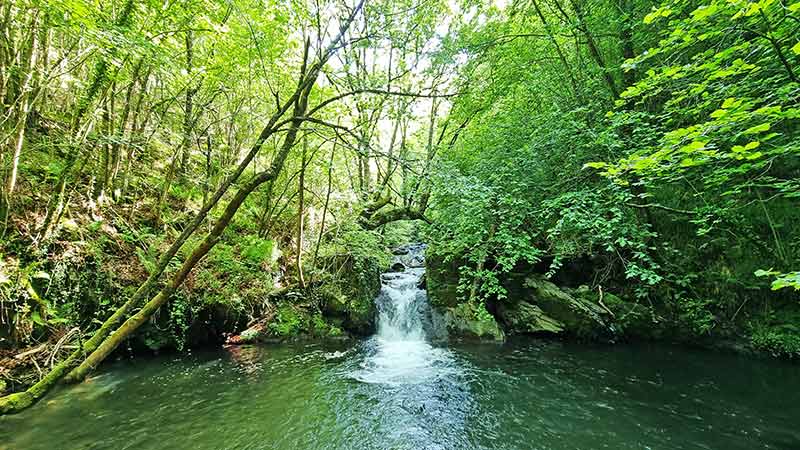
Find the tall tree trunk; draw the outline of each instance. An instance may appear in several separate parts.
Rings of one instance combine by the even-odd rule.
[[[173,155],[165,177],[155,210],[155,222],[157,226],[161,224],[162,213],[165,206],[168,195],[177,170],[178,170],[178,163],[183,151],[183,145],[184,141],[182,140],[180,145]]]
[[[102,117],[102,132],[101,141],[97,146],[100,150],[100,158],[97,165],[95,186],[92,195],[94,200],[97,205],[102,205],[104,202],[106,188],[108,184],[109,178],[110,153],[111,149],[108,140],[111,134],[112,128],[111,107],[112,109],[111,97],[113,97],[113,86],[102,103],[103,112]]]
[[[535,11],[547,33],[548,38],[552,43],[565,72],[568,74],[573,93],[577,99],[580,99],[581,94],[578,88],[578,84],[571,67],[566,58],[560,46],[550,25],[542,11],[537,1],[538,0],[532,0]]]
[[[181,179],[185,179],[190,154],[192,138],[193,122],[194,96],[198,89],[196,86],[190,85],[187,89],[185,96],[184,114],[183,121],[183,141],[180,160],[179,173]],[[191,78],[193,67],[193,38],[192,31],[188,30],[185,34],[186,70],[192,84]]]
[[[87,89],[78,101],[70,129],[72,134],[71,153],[57,181],[55,192],[48,203],[47,214],[38,234],[38,240],[46,240],[56,227],[65,205],[66,186],[73,175],[72,171],[82,154],[82,148],[81,125],[84,117],[97,97],[105,88],[109,79],[109,68],[110,62],[116,54],[118,49],[114,46],[109,56],[101,59],[96,65]],[[133,21],[136,4],[134,0],[127,0],[114,24],[118,28],[127,30]]]
[[[342,24],[339,32],[315,64],[308,70],[307,65],[309,43],[306,43],[300,80],[294,94],[275,112],[261,132],[250,151],[232,174],[225,179],[209,202],[202,207],[193,220],[183,231],[179,237],[160,258],[155,268],[133,296],[108,318],[89,340],[58,364],[42,379],[26,391],[0,397],[0,414],[17,412],[31,405],[40,398],[73,367],[85,354],[90,353],[91,362],[71,376],[72,381],[82,379],[91,367],[95,366],[128,335],[146,320],[167,299],[169,295],[185,278],[194,265],[209,251],[249,193],[262,183],[275,178],[283,164],[294,140],[306,110],[308,97],[321,69],[334,53],[340,44],[345,32],[363,7],[365,0],[361,0]],[[280,150],[267,170],[254,177],[240,190],[229,204],[220,220],[187,260],[168,285],[138,313],[123,325],[114,339],[108,338],[115,325],[130,312],[152,289],[174,256],[205,219],[207,214],[241,175],[268,139],[279,129],[278,122],[294,104],[296,111],[291,121],[292,125]],[[104,351],[95,353],[104,344]],[[131,0],[125,5],[133,5]]]
[[[297,235],[296,264],[296,268],[298,272],[298,280],[301,288],[305,288],[305,283],[302,264],[303,236],[304,228],[304,218],[305,210],[304,199],[306,162],[307,150],[307,137],[303,137],[303,141],[301,159],[301,166],[298,185],[298,212]]]
[[[25,137],[26,126],[33,100],[31,93],[36,89],[35,85],[38,53],[40,49],[37,43],[38,33],[37,29],[39,21],[38,12],[34,12],[30,25],[31,29],[29,43],[26,45],[22,59],[23,63],[20,69],[24,78],[20,85],[20,92],[16,101],[17,105],[16,120],[12,142],[12,148],[11,165],[5,186],[7,199],[10,202],[17,180],[19,163]]]
[[[398,111],[398,116],[395,120],[387,152],[387,163],[386,172],[380,187],[376,192],[380,195],[388,187],[397,165],[395,160],[394,149],[403,115],[405,111],[405,107],[401,106],[400,111]]]
[[[147,87],[149,82],[152,71],[152,67],[148,67],[146,72],[140,83],[140,91],[131,121],[131,129],[126,142],[125,167],[120,184],[120,191],[119,198],[124,200],[128,191],[130,180],[130,173],[132,168],[137,142],[140,138],[141,132],[145,129],[148,115],[147,114],[140,124],[139,118],[147,91]]]
[[[606,84],[613,99],[619,98],[619,91],[612,75],[597,45],[593,35],[589,29],[586,22],[581,0],[569,0],[572,7],[575,12],[577,19],[575,26],[585,37],[587,47],[591,56],[599,67],[602,76]],[[570,20],[569,16],[565,11],[558,0],[554,0],[555,5],[566,19]]]
[[[326,220],[332,188],[332,181],[334,157],[338,141],[338,137],[334,142],[332,146],[331,154],[328,165],[328,178],[326,194],[320,226],[320,228],[315,247],[312,265],[315,271],[318,269],[317,260],[321,243],[325,229]]]
[[[496,231],[496,223],[493,222],[490,226],[487,238],[487,243],[482,248],[482,253],[476,267],[476,273],[470,289],[469,300],[470,302],[474,302],[477,298],[481,285],[481,273],[484,270],[486,261],[489,255],[488,243],[493,237]]]
[[[3,33],[0,37],[0,101],[3,104],[10,104],[6,96],[9,80],[11,73],[10,69],[13,64],[13,59],[14,49],[10,46],[14,40],[11,35],[12,30],[11,23],[13,14],[11,1],[5,1],[0,6],[0,33]]]
[[[622,15],[620,22],[620,43],[623,60],[633,59],[635,56],[635,52],[633,44],[633,19],[632,6],[630,0],[619,0],[619,9]],[[623,85],[623,90],[633,85],[636,80],[636,71],[632,68],[622,68],[621,78]]]
[[[109,185],[112,189],[112,195],[115,200],[119,200],[121,196],[120,188],[117,181],[122,161],[122,143],[125,139],[129,139],[130,135],[127,132],[130,113],[133,103],[133,94],[145,59],[141,57],[134,67],[131,77],[131,81],[126,92],[122,113],[120,119],[120,123],[113,141],[111,151],[111,169]]]
[[[426,160],[421,175],[416,182],[408,200],[409,206],[414,203],[415,199],[420,192],[418,203],[420,205],[419,212],[423,214],[427,206],[429,195],[429,189],[423,187],[423,184],[431,167],[435,154],[436,149],[434,145],[434,135],[436,124],[436,119],[439,103],[436,97],[432,99],[429,124],[427,132],[426,151]]]
[[[270,222],[272,217],[271,213],[273,208],[273,192],[275,181],[271,180],[268,184],[266,193],[265,194],[265,200],[264,209],[259,221],[260,222],[259,227],[258,234],[260,238],[266,238]]]

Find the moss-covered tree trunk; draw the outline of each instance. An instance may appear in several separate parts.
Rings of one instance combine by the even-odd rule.
[[[247,197],[257,188],[267,181],[273,180],[282,169],[285,161],[294,144],[307,107],[307,99],[313,85],[309,85],[300,96],[295,105],[292,124],[278,153],[268,169],[257,174],[238,190],[236,194],[226,207],[224,212],[212,229],[184,262],[168,283],[139,311],[127,320],[105,340],[75,369],[68,375],[65,381],[70,382],[76,382],[81,380],[104,360],[122,341],[128,337],[156,312],[170,297],[183,282],[195,266],[216,244],[232,219]]]
[[[363,7],[364,1],[362,0],[343,22],[340,31],[314,65],[307,67],[309,45],[307,41],[298,84],[293,94],[279,107],[262,130],[251,150],[240,163],[234,173],[228,176],[174,243],[160,258],[155,269],[131,298],[115,311],[83,346],[57,365],[41,380],[26,391],[13,394],[0,398],[0,414],[17,412],[29,406],[42,396],[74,367],[79,366],[70,377],[71,380],[79,380],[106,357],[118,344],[133,332],[159,308],[180,285],[193,268],[214,246],[238,209],[253,190],[279,173],[289,152],[293,145],[307,109],[308,97],[322,68],[339,47],[346,30]],[[266,141],[288,124],[289,128],[284,143],[268,169],[254,176],[240,188],[228,205],[217,223],[163,288],[139,311],[111,334],[117,324],[131,312],[149,293],[155,286],[171,260],[188,239],[206,219],[208,213],[246,169]],[[80,117],[85,110],[86,101],[82,101],[76,117]],[[284,119],[285,115],[294,106],[292,118]],[[96,69],[96,74],[105,72],[101,63]],[[91,354],[81,366],[77,365],[86,354]],[[91,92],[101,83],[92,83]],[[132,7],[134,2],[130,1],[125,4]],[[101,75],[94,80],[105,78]]]

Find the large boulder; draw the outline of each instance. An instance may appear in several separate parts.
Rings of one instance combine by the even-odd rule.
[[[380,264],[377,258],[359,258],[351,256],[339,256],[328,262],[329,266],[334,268],[333,272],[339,274],[336,280],[327,282],[320,290],[321,297],[320,301],[324,315],[330,322],[341,323],[342,328],[351,333],[364,336],[371,334],[375,331],[377,310],[374,300],[380,291],[381,283],[381,273]]]
[[[426,285],[428,297],[431,304],[435,306],[448,307],[454,307],[458,305],[459,301],[458,287],[459,273],[459,268],[463,263],[454,259],[448,260],[438,255],[432,254],[426,255]]]
[[[583,338],[598,338],[610,333],[609,321],[610,315],[609,311],[598,304],[579,296],[572,296],[551,282],[538,275],[533,275],[525,278],[523,285],[524,290],[527,294],[525,300],[529,303],[538,307],[545,316],[563,325],[563,329],[566,333]]]
[[[498,324],[494,317],[489,314],[476,314],[468,303],[463,303],[453,307],[447,307],[435,308],[450,338],[465,339],[501,342],[505,340],[505,334]]]
[[[505,330],[512,334],[558,334],[564,331],[564,324],[555,319],[546,315],[540,307],[524,301],[499,302],[496,307],[496,316],[502,324]]]
[[[667,332],[666,324],[655,319],[657,315],[648,307],[634,301],[626,301],[612,293],[592,290],[585,286],[581,286],[571,291],[574,297],[579,297],[591,303],[600,305],[608,310],[611,325],[616,336],[626,338],[658,339],[664,337]]]

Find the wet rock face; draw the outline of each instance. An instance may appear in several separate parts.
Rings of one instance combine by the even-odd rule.
[[[603,338],[610,334],[610,315],[608,311],[589,299],[566,292],[551,282],[538,275],[523,275],[519,277],[507,279],[504,285],[509,291],[508,299],[493,302],[494,306],[492,313],[507,334],[546,334],[559,335],[563,334],[586,338]],[[461,330],[468,335],[476,334],[470,329],[468,321],[454,308],[459,308],[463,299],[459,300],[458,287],[460,262],[455,260],[446,261],[442,258],[429,255],[427,263],[426,286],[431,303],[442,311],[450,318],[449,327],[456,336]]]
[[[435,308],[437,315],[436,319],[439,323],[438,327],[445,328],[450,338],[473,340],[501,342],[505,340],[505,334],[498,324],[494,317],[490,315],[486,316],[478,316],[470,309],[468,304],[463,303],[455,307],[445,307]]]
[[[571,291],[572,295],[606,308],[612,314],[611,323],[617,336],[625,338],[660,339],[669,334],[668,325],[654,320],[654,312],[645,306],[634,301],[627,301],[611,293],[592,290],[585,286],[581,286]]]
[[[347,257],[340,260],[328,262],[333,267],[339,267],[337,281],[326,287],[321,303],[323,313],[326,319],[337,324],[344,330],[352,334],[365,336],[371,334],[375,331],[375,324],[376,308],[373,300],[380,290],[381,282],[381,270],[377,260],[373,258],[356,259]]]
[[[406,255],[408,254],[410,250],[409,250],[408,246],[402,246],[397,248],[392,251],[393,255],[397,256]]]
[[[434,255],[428,255],[426,261],[426,288],[431,305],[453,307],[458,305],[458,291],[459,267],[463,263],[456,260],[445,261],[442,257]]]
[[[424,252],[427,247],[427,244],[416,243],[418,244],[407,244],[392,250],[395,257],[392,266],[393,271],[399,271],[394,269],[395,265],[398,263],[402,264],[405,268],[421,268],[425,267],[425,259]]]
[[[403,272],[406,270],[406,266],[401,262],[397,262],[393,263],[390,267],[390,272]]]

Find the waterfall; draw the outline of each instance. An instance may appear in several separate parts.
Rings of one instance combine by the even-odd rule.
[[[425,291],[418,286],[424,271],[424,244],[409,244],[396,250],[392,271],[381,275],[382,285],[381,291],[375,301],[378,309],[378,320],[377,333],[367,343],[368,355],[353,377],[363,382],[386,384],[392,385],[425,382],[442,375],[442,369],[448,366],[452,354],[442,349],[433,347],[428,341],[431,328],[431,314]]]

